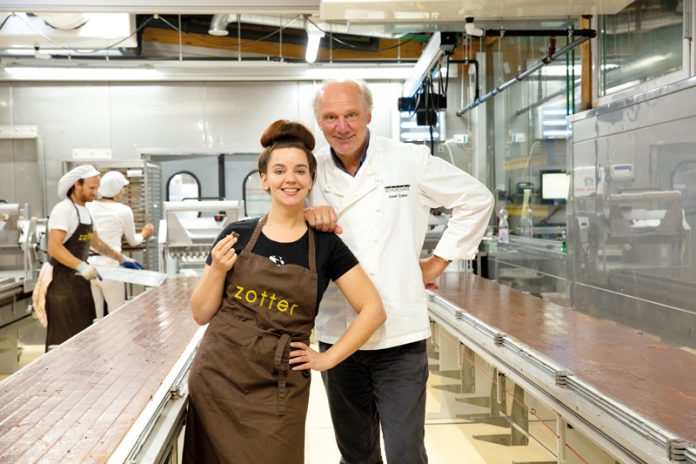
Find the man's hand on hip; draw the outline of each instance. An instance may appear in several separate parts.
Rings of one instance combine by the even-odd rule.
[[[438,289],[439,287],[435,282],[442,274],[449,264],[449,261],[436,255],[433,255],[428,258],[422,259],[419,261],[423,277],[423,282],[426,289]]]
[[[305,219],[313,229],[325,232],[332,232],[340,235],[344,230],[337,223],[337,216],[333,207],[326,205],[312,207],[304,209]]]

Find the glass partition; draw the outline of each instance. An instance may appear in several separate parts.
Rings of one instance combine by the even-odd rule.
[[[631,97],[585,115],[578,115],[573,122],[572,166],[573,170],[569,228],[569,249],[573,283],[572,294],[573,307],[638,328],[679,346],[696,346],[696,235],[692,233],[696,220],[696,105],[696,86],[687,80],[663,89],[663,95],[650,99],[648,95]]]
[[[600,64],[599,75],[599,95],[604,96],[612,94],[646,81],[683,69],[683,14],[684,4],[683,0],[637,0],[617,14],[600,16],[599,53]]]
[[[487,104],[487,125],[489,129],[487,139],[489,166],[494,167],[489,175],[495,188],[497,213],[506,213],[510,236],[553,240],[561,243],[565,226],[565,208],[568,189],[566,142],[568,135],[566,117],[576,112],[580,101],[581,68],[580,49],[576,48],[490,99]],[[570,43],[574,39],[566,37],[511,36],[496,40],[486,48],[487,89],[492,89],[512,79]],[[566,30],[570,27],[579,28],[579,22],[551,21],[524,22],[523,28],[527,30]],[[514,21],[503,25],[506,30],[521,29]]]

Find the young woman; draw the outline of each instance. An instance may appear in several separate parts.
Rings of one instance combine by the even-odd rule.
[[[309,369],[320,371],[332,368],[358,349],[386,319],[379,295],[353,255],[336,235],[309,229],[304,218],[304,202],[315,178],[316,162],[312,153],[315,137],[300,123],[279,120],[270,125],[261,137],[262,150],[258,163],[263,186],[271,194],[272,206],[267,217],[233,223],[221,233],[213,247],[200,281],[192,296],[191,305],[196,323],[209,325],[193,364],[189,379],[190,400],[185,433],[184,461],[192,463],[267,463],[302,464],[304,460],[304,436],[310,377]],[[320,354],[309,347],[308,342],[321,297],[330,280],[334,281],[358,315],[340,339],[329,351]]]

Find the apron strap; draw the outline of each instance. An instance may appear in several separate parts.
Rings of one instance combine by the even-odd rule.
[[[316,254],[315,237],[314,230],[308,226],[309,236],[308,235],[309,241],[309,254],[308,258],[309,262],[309,270],[316,274]]]
[[[260,218],[247,244],[244,249],[245,252],[250,253],[252,252],[255,245],[260,235],[262,228],[266,221],[267,215]]]
[[[286,384],[289,366],[288,361],[283,359],[286,347],[288,346],[291,340],[289,334],[283,334],[278,341],[274,357],[274,369],[278,372],[277,381],[278,409],[278,413],[282,415],[285,414],[286,406],[287,384]]]
[[[71,198],[70,201],[72,203],[77,215],[78,223],[79,224],[92,225],[93,225],[93,220],[89,211],[86,207],[87,206],[84,207],[86,211],[90,221],[88,224],[86,223],[82,223],[81,220],[81,216],[79,210]]]

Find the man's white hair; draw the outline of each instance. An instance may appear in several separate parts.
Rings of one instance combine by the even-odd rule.
[[[361,79],[329,79],[322,82],[322,84],[316,89],[313,100],[313,107],[315,116],[318,120],[319,114],[319,104],[327,85],[338,83],[351,83],[358,87],[367,110],[371,112],[373,107],[373,96],[366,82]]]

